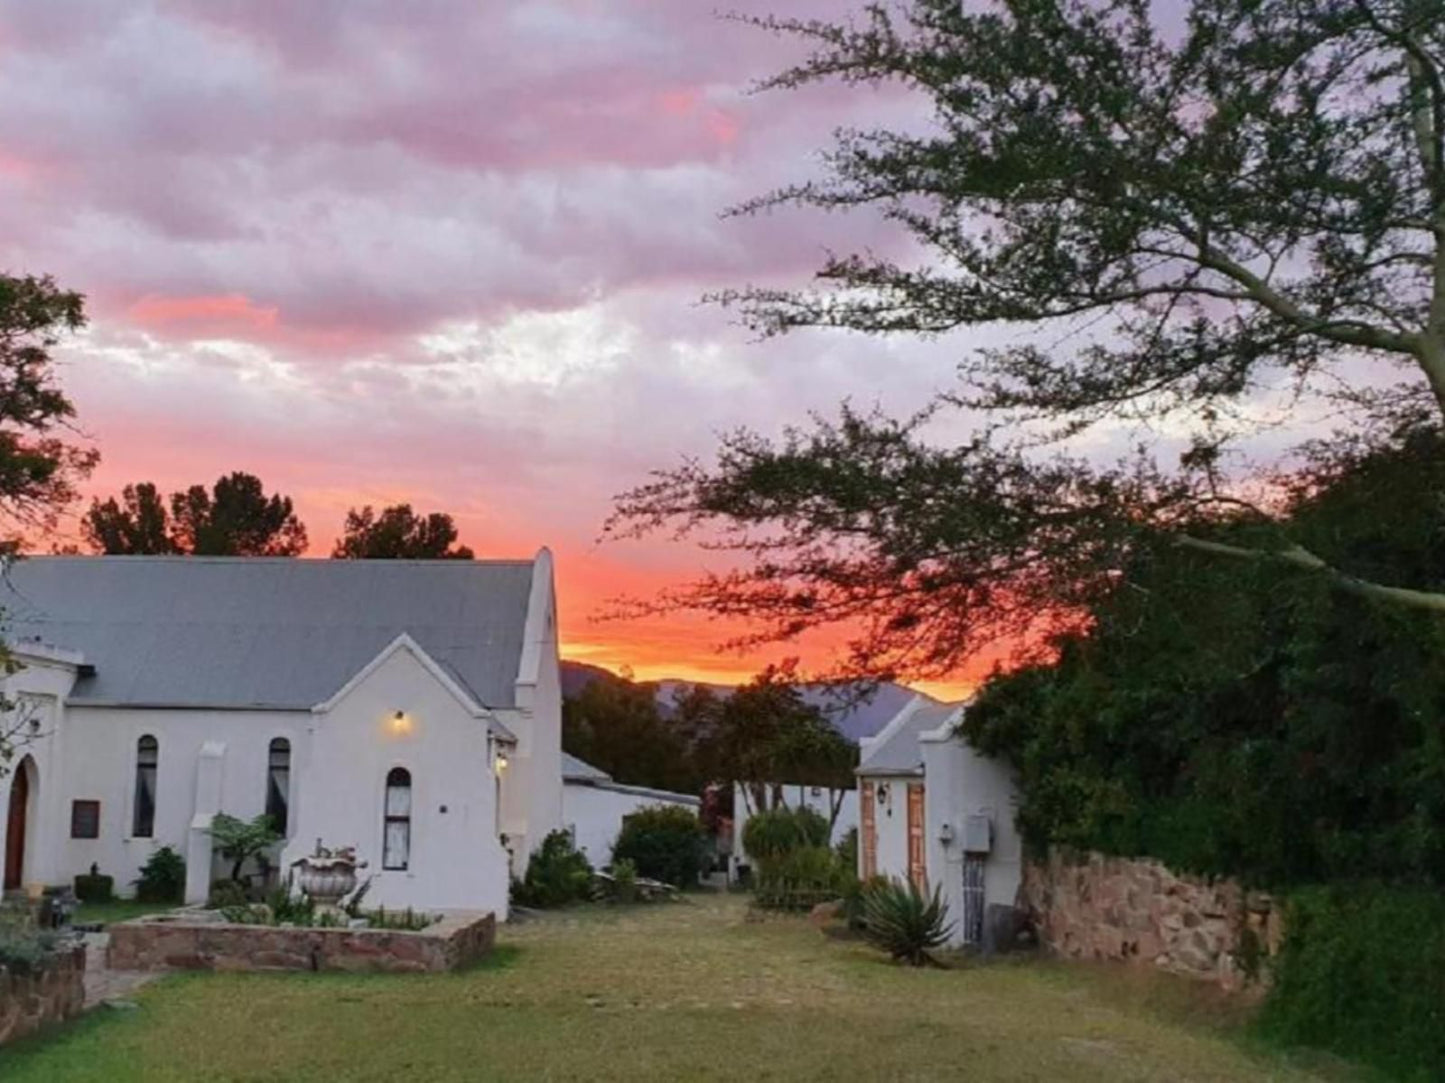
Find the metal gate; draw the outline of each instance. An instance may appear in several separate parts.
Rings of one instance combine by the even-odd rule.
[[[965,945],[977,945],[982,943],[985,905],[984,884],[985,859],[983,855],[966,854],[962,868],[963,883],[962,890],[962,922],[961,931]]]

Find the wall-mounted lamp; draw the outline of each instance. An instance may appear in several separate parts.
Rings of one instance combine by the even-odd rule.
[[[402,735],[409,734],[412,729],[412,721],[403,710],[397,710],[392,717],[390,721],[390,730],[395,735]]]
[[[499,749],[495,758],[495,764],[496,770],[499,775],[503,774],[507,769],[509,765],[509,761],[507,753],[504,749]]]
[[[954,840],[955,834],[953,827],[950,823],[946,822],[940,825],[938,832],[938,838],[941,844],[946,846],[951,844]]]

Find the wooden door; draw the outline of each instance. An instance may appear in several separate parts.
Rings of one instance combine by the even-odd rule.
[[[877,841],[875,785],[871,782],[862,782],[860,811],[861,829],[862,878],[865,880],[877,874]]]
[[[7,890],[18,889],[22,883],[29,790],[29,780],[27,768],[23,764],[15,773],[11,787],[8,813],[3,888]]]
[[[927,891],[927,878],[924,841],[924,784],[910,784],[907,789],[907,826],[909,879],[922,891]]]

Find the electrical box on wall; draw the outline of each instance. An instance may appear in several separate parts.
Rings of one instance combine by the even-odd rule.
[[[987,854],[992,850],[992,820],[987,814],[970,815],[965,818],[963,837],[963,849],[966,853]]]

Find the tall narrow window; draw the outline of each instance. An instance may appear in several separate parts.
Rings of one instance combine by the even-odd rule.
[[[411,804],[411,778],[408,770],[398,767],[388,773],[386,780],[384,815],[383,870],[407,870],[409,863]]]
[[[132,833],[134,837],[148,838],[153,836],[156,802],[158,751],[158,740],[147,734],[138,740],[137,749]]]
[[[291,753],[289,740],[281,736],[272,740],[269,746],[265,813],[270,819],[272,828],[282,836],[288,836],[289,790],[290,757]]]

